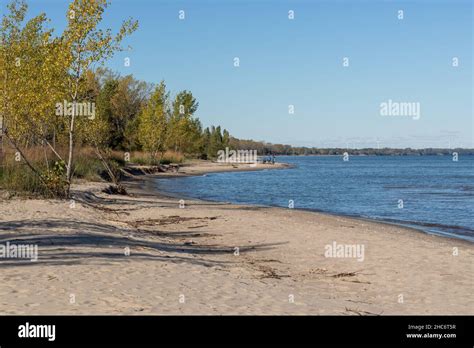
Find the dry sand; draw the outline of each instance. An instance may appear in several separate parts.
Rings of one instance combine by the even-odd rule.
[[[386,224],[291,209],[254,207],[186,200],[184,208],[180,208],[177,199],[163,196],[153,191],[152,176],[132,180],[127,186],[132,196],[113,196],[100,192],[105,183],[84,183],[74,187],[74,201],[13,199],[0,201],[0,244],[37,244],[39,248],[39,261],[0,259],[0,314],[313,314],[359,315],[412,314],[474,314],[474,244],[463,241],[428,235],[418,231]],[[364,245],[364,259],[325,257],[325,246],[334,243]],[[197,162],[180,170],[182,176],[210,171],[260,169],[271,165],[254,168],[225,166]]]

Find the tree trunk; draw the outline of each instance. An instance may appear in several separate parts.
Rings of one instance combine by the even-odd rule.
[[[74,135],[73,137],[74,132],[75,112],[76,107],[75,106],[75,100],[74,98],[73,105],[74,105],[71,117],[69,133],[69,144],[68,161],[66,169],[66,181],[67,185],[66,190],[66,195],[69,196],[72,176],[73,151],[74,145]]]
[[[119,180],[118,178],[113,172],[104,156],[102,154],[98,146],[96,144],[95,146],[95,150],[98,157],[101,161],[113,183],[117,186],[119,185]]]

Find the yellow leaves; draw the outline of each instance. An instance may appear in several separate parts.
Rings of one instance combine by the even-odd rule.
[[[51,41],[52,31],[44,29],[47,18],[42,14],[31,19],[21,27],[21,15],[10,16],[11,19],[7,26],[2,26],[0,34],[3,40],[0,50],[0,56],[5,57],[6,62],[0,66],[0,73],[6,87],[0,94],[0,105],[5,116],[6,122],[12,136],[19,141],[25,140],[25,136],[30,137],[35,134],[42,134],[47,129],[52,127],[53,121],[51,114],[54,109],[54,102],[61,93],[61,84],[58,78],[62,70],[60,57],[54,55],[58,41]]]
[[[93,77],[89,71],[95,63],[102,64],[118,50],[123,39],[137,29],[138,23],[129,19],[122,24],[115,36],[110,29],[103,30],[98,28],[108,4],[108,0],[72,0],[66,14],[68,24],[63,33],[57,37],[53,37],[53,31],[45,29],[48,19],[44,13],[23,22],[26,17],[27,6],[24,2],[14,0],[8,7],[9,13],[3,16],[0,26],[0,81],[1,85],[0,96],[0,111],[11,136],[20,141],[50,139],[53,133],[55,139],[68,140],[72,151],[78,140],[84,139],[95,144],[103,142],[109,132],[107,120],[100,117],[93,118],[79,117],[72,122],[73,117],[69,116],[55,115],[55,105],[65,100],[72,102],[85,100],[95,104],[95,94],[89,90]],[[68,172],[73,166],[71,154],[68,163]],[[151,129],[151,122],[147,128]]]
[[[168,115],[168,101],[169,95],[166,91],[166,87],[163,82],[157,86],[148,103],[139,115],[139,122],[138,137],[145,150],[151,153],[155,153],[164,149],[167,135]]]

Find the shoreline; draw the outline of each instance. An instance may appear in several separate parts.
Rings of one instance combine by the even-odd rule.
[[[462,241],[473,244],[474,240],[470,240],[448,232],[433,232],[423,227],[425,223],[421,222],[399,221],[393,221],[368,217],[314,209],[306,208],[292,208],[296,210],[311,212],[322,214],[327,214],[331,216],[351,218],[355,219],[405,228],[416,232],[439,237]],[[203,176],[214,173],[226,173],[248,171],[275,170],[292,169],[297,166],[282,162],[276,162],[275,165],[268,165],[264,167],[253,168],[246,165],[238,168],[222,168],[214,170],[198,171],[181,175],[180,173],[176,174],[166,173],[164,176],[163,173],[155,174],[147,174],[151,180],[156,179],[183,178],[193,176]],[[243,205],[251,207],[270,208],[276,208],[287,209],[287,208],[275,205],[262,205],[258,204],[226,202],[217,200],[208,200],[184,195],[180,196],[171,192],[162,192],[155,188],[157,194],[170,198],[179,198],[191,200],[199,200],[207,202],[232,204]],[[148,180],[146,174],[142,180]],[[438,225],[448,228],[453,226]],[[230,165],[228,164],[217,164],[220,165]],[[193,165],[191,162],[189,165]]]
[[[291,208],[294,210],[337,217],[341,217],[350,219],[354,219],[362,221],[388,225],[406,229],[417,233],[421,233],[442,238],[451,239],[454,241],[465,242],[470,244],[474,244],[474,241],[458,237],[451,234],[445,234],[426,231],[414,224],[399,222],[393,222],[385,220],[355,215],[346,214],[306,208]],[[198,201],[213,203],[229,204],[241,206],[260,208],[268,208],[289,209],[276,205],[262,205],[246,203],[238,203],[216,200],[204,199],[183,195],[179,196],[176,194],[169,192],[165,192],[156,190],[156,194],[169,199],[180,199]],[[187,176],[165,176],[167,177],[162,177],[162,179],[186,177]],[[150,177],[152,180],[156,178]],[[218,173],[217,171],[212,173]],[[140,194],[146,194],[144,192]]]
[[[0,310],[1,314],[178,315],[301,315],[472,314],[474,310],[472,290],[474,248],[470,242],[420,233],[413,233],[412,229],[372,221],[294,209],[250,206],[190,199],[181,209],[177,200],[150,188],[158,174],[135,176],[125,183],[130,196],[109,195],[102,192],[107,183],[84,182],[74,186],[74,208],[69,201],[15,199],[0,202],[0,244],[7,242],[36,244],[39,248],[39,261],[0,259],[4,280],[0,286]],[[328,254],[326,249],[333,245],[360,246],[364,252],[357,257]],[[73,294],[76,302],[69,303]]]

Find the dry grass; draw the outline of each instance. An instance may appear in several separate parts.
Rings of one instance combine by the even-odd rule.
[[[154,165],[158,163],[151,159],[149,154],[145,152],[139,151],[135,151],[130,154],[130,162],[137,164],[146,165]],[[162,164],[177,163],[181,163],[184,161],[185,157],[180,153],[172,151],[166,151],[163,156],[160,162]]]
[[[13,147],[4,145],[2,152],[0,149],[0,189],[24,195],[36,195],[49,196],[51,193],[42,183],[39,177],[29,168],[24,160],[18,155]],[[109,176],[93,148],[84,146],[77,148],[74,155],[75,160],[73,172],[74,178],[90,181],[97,181],[110,180]],[[52,173],[51,172],[59,158],[47,147],[35,146],[22,150],[27,160],[42,174]],[[121,168],[127,165],[127,162],[146,165],[154,164],[148,153],[139,151],[128,153],[124,151],[109,151],[105,155],[108,159],[108,164],[114,172],[119,173]],[[172,151],[166,151],[160,162],[161,164],[178,163],[182,163],[185,159],[182,154]],[[66,157],[67,149],[58,147],[56,150],[64,160]]]

